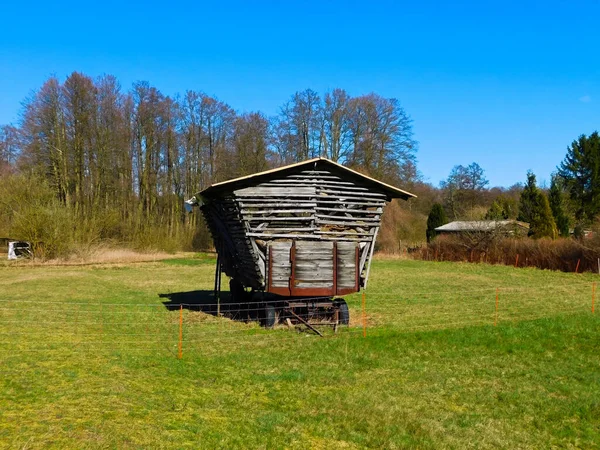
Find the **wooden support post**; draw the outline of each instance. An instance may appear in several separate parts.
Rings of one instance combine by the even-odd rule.
[[[593,282],[592,287],[592,302],[591,311],[593,315],[595,312],[595,300],[596,286],[596,282]]]
[[[221,280],[221,271],[220,256],[217,252],[217,258],[215,271],[214,290],[214,297],[217,303],[217,316],[220,316],[220,302]]]
[[[379,227],[376,227],[374,232],[373,234],[373,238],[370,243],[369,254],[367,262],[367,267],[366,271],[364,284],[363,288],[366,289],[368,283],[372,258],[374,250],[376,240],[378,233]]]
[[[496,288],[495,308],[495,317],[494,326],[497,326],[498,317],[498,313],[499,295],[499,290],[500,289]]]
[[[516,255],[515,264],[515,268],[518,267],[519,255],[519,254]]]
[[[338,260],[337,243],[335,240],[333,243],[333,262],[332,260],[333,266],[333,290],[334,296],[338,294],[338,290],[337,283],[338,285],[337,278],[338,273],[337,264]]]
[[[580,265],[580,261],[582,260],[578,259],[575,271],[575,273],[578,273],[579,267]]]
[[[362,295],[362,319],[363,333],[363,337],[366,337],[366,294],[365,290],[363,290]]]
[[[339,321],[339,309],[337,308],[335,308],[334,315],[334,333],[338,333],[337,332]]]
[[[180,310],[179,327],[179,331],[178,350],[178,359],[182,359],[183,341],[183,304],[180,304]]]

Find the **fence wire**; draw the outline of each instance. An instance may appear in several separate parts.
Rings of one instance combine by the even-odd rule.
[[[208,301],[183,303],[157,301],[146,303],[121,303],[117,299],[102,301],[49,301],[0,299],[0,355],[6,358],[23,352],[58,353],[77,353],[90,355],[132,353],[153,355],[157,352],[181,358],[187,355],[213,355],[223,351],[242,351],[253,348],[296,345],[316,339],[359,339],[378,329],[389,329],[400,332],[421,332],[479,326],[499,326],[521,321],[578,314],[592,314],[595,307],[595,283],[579,282],[575,285],[549,285],[542,287],[516,287],[435,291],[400,295],[381,292],[366,292],[364,298],[361,293],[346,296],[350,314],[349,325],[336,323],[336,316],[327,315],[322,310],[296,309],[293,314],[282,308],[285,303],[278,304],[278,323],[272,328],[263,328],[265,310],[263,304]],[[306,299],[302,302],[318,302],[320,298]]]

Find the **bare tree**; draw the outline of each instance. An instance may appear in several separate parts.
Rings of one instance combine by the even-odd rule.
[[[350,98],[346,91],[342,89],[334,89],[331,93],[327,93],[324,98],[323,117],[324,135],[323,154],[334,161],[344,160],[350,147],[350,135],[349,108]]]
[[[237,168],[235,176],[246,175],[265,170],[267,166],[268,138],[268,120],[260,113],[256,112],[242,115],[236,118],[234,128],[234,163]]]
[[[8,171],[16,167],[17,160],[20,154],[20,131],[18,128],[11,125],[0,126],[0,171]]]

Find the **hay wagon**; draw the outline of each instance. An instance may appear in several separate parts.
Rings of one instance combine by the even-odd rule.
[[[199,206],[210,230],[218,256],[215,280],[215,294],[220,292],[221,270],[230,278],[231,301],[223,308],[234,315],[258,313],[253,316],[269,327],[283,319],[306,323],[327,320],[343,324],[349,323],[348,305],[341,297],[367,287],[372,256],[385,204],[393,198],[409,199],[413,194],[381,182],[326,159],[317,158],[303,162],[215,184],[197,194],[186,203]]]

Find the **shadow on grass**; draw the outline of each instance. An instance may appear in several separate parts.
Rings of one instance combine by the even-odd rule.
[[[245,304],[233,303],[229,292],[220,292],[220,302],[218,302],[212,290],[197,290],[195,291],[170,293],[164,294],[159,294],[159,298],[168,299],[162,302],[165,307],[168,311],[178,310],[181,308],[197,312],[201,312],[215,316],[222,316],[239,321],[257,320],[259,317],[259,310],[258,303],[247,303]]]

